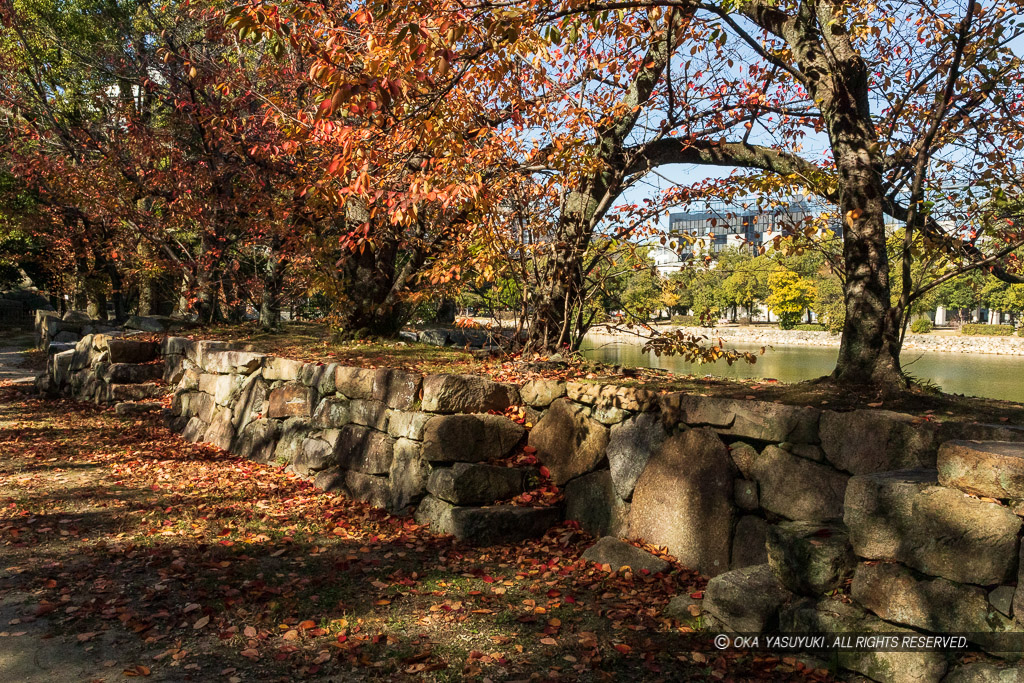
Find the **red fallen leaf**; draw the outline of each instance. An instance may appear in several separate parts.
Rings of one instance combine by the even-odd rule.
[[[337,636],[337,642],[340,643],[344,643],[348,640],[348,636],[343,634]]]
[[[703,591],[696,591],[692,593],[688,596],[694,599],[703,599]]]
[[[482,579],[485,583],[494,583],[495,579],[489,575],[485,575]]]
[[[623,654],[628,654],[633,649],[628,645],[619,643],[617,644],[613,644],[613,647],[619,652]]]
[[[540,476],[546,479],[551,477],[550,470],[545,466],[541,466],[539,469]]]
[[[312,620],[304,620],[298,624],[298,630],[308,630],[313,628],[316,626],[316,622]]]
[[[536,453],[536,448],[528,445],[523,448],[523,452],[528,455]]]
[[[127,670],[126,668],[123,672],[123,675],[130,677],[147,676],[151,675],[151,670],[147,667],[143,665],[138,665]]]

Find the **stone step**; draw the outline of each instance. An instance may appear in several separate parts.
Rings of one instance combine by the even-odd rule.
[[[940,447],[938,457],[938,480],[941,485],[956,488],[969,493],[1000,499],[1024,499],[1024,443],[1005,441],[966,441],[948,441]]]
[[[549,528],[561,520],[561,510],[553,507],[535,508],[504,505],[481,507],[462,507],[453,505],[433,496],[427,496],[416,510],[415,519],[419,524],[429,524],[433,532],[450,534],[471,545],[484,546],[515,542],[543,536]]]
[[[122,416],[135,416],[157,412],[162,409],[162,404],[153,402],[122,402],[116,404],[114,407],[115,414]]]

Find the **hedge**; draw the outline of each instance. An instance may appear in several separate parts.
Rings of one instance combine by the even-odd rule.
[[[927,318],[921,318],[916,320],[912,323],[910,328],[912,333],[923,334],[931,332],[933,329],[933,323]]]
[[[1012,336],[1014,332],[1014,327],[1007,325],[971,324],[964,324],[961,329],[961,333],[965,335],[1000,336]]]
[[[793,327],[794,330],[801,331],[825,331],[826,329],[824,325],[820,324],[800,324]]]

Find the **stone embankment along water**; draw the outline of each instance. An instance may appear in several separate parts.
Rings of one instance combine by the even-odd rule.
[[[727,326],[711,328],[679,327],[668,325],[661,325],[656,328],[661,332],[677,329],[722,339],[728,344],[742,343],[769,346],[790,346],[839,347],[839,336],[822,331],[783,330],[770,327],[731,327]],[[907,351],[1024,356],[1024,336],[982,336],[932,333],[928,334],[917,334],[907,333],[903,349]],[[636,343],[639,338],[633,334],[621,334],[602,331],[592,331],[587,337],[596,341],[611,342]]]
[[[653,392],[646,389],[538,379],[518,387],[475,376],[435,375],[301,362],[269,356],[229,344],[169,337],[161,345],[94,334],[52,356],[38,383],[41,390],[107,403],[173,392],[168,424],[189,439],[207,441],[255,461],[278,462],[318,485],[399,513],[415,509],[416,519],[473,544],[505,543],[536,536],[566,517],[602,541],[586,558],[601,564],[659,570],[658,560],[620,539],[634,538],[665,547],[683,563],[712,576],[703,605],[709,623],[743,631],[788,628],[877,631],[917,629],[939,633],[965,624],[995,635],[1024,619],[1024,590],[1017,592],[1023,493],[1024,429],[1018,426],[940,423],[884,410],[833,411],[767,402]],[[841,658],[845,667],[881,681],[937,680],[947,665],[922,653],[862,653]],[[536,483],[538,471],[494,465],[527,439],[565,494],[564,506],[534,508],[501,504]],[[525,406],[536,423],[530,431],[499,413],[510,406]],[[853,577],[852,605],[830,598]],[[160,366],[163,384],[151,381]]]

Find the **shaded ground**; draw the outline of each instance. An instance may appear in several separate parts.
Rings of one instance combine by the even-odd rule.
[[[39,402],[17,387],[0,388],[0,679],[26,681],[123,680],[127,675],[174,681],[361,680],[708,680],[803,680],[825,678],[795,661],[737,652],[722,655],[686,633],[692,629],[661,616],[665,604],[675,593],[700,591],[704,580],[676,564],[668,575],[610,574],[579,559],[592,540],[570,526],[557,527],[539,542],[482,549],[466,547],[403,518],[319,491],[273,467],[254,464],[209,447],[180,441],[154,418],[127,419],[93,406],[66,401]]]
[[[662,391],[685,391],[699,395],[771,401],[837,410],[872,407],[909,413],[940,421],[1024,424],[1024,405],[1012,402],[947,394],[927,388],[915,388],[896,396],[881,396],[870,390],[858,392],[826,381],[810,381],[791,384],[761,378],[738,380],[672,374],[662,370],[642,368],[623,376],[622,369],[576,359],[564,370],[538,372],[527,369],[523,359],[514,355],[478,360],[468,350],[399,342],[333,343],[329,330],[323,325],[299,322],[286,325],[282,333],[270,334],[251,326],[216,327],[195,331],[193,337],[227,340],[250,343],[256,350],[311,362],[337,362],[368,367],[399,367],[426,373],[455,373],[482,374],[498,381],[518,382],[541,376],[642,387]]]

